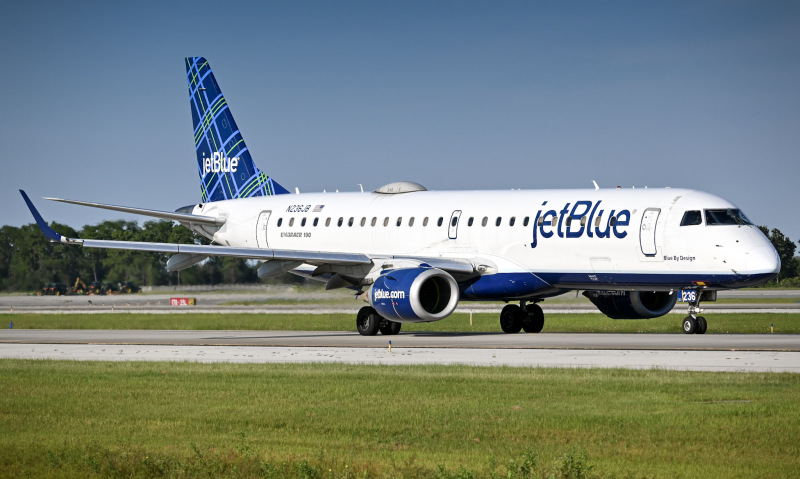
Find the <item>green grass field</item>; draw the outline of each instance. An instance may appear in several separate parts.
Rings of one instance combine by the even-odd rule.
[[[106,313],[96,314],[40,314],[14,313],[0,316],[5,323],[13,322],[13,328],[44,329],[137,329],[160,330],[298,330],[321,331],[355,331],[355,314],[230,314],[218,313],[198,314],[194,313],[172,314]],[[675,314],[647,320],[613,320],[601,314],[549,314],[546,320],[544,332],[665,333],[680,333],[683,315]],[[709,324],[708,334],[723,333],[769,333],[771,324],[775,333],[790,334],[800,333],[800,313],[771,314],[767,313],[742,313],[738,314],[705,314]],[[482,332],[500,332],[499,320],[497,313],[477,313],[473,315],[471,326],[469,313],[456,313],[444,320],[432,323],[403,325],[403,331]]]
[[[793,477],[800,466],[800,375],[649,371],[455,367],[388,367],[319,364],[305,365],[260,365],[0,360],[0,476],[10,477],[474,477]]]

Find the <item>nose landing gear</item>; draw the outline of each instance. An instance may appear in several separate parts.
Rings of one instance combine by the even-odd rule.
[[[683,321],[682,328],[685,334],[705,334],[707,330],[707,320],[702,316],[697,315],[703,311],[699,306],[701,298],[703,295],[699,290],[695,295],[695,300],[689,301],[688,316]]]

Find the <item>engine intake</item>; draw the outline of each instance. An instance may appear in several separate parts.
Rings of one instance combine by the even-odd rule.
[[[430,322],[443,319],[452,314],[458,304],[459,296],[459,291],[457,283],[451,275],[440,269],[425,267],[390,270],[378,277],[368,292],[368,301],[383,318],[398,322]]]
[[[662,316],[670,312],[677,301],[677,295],[666,291],[656,292],[630,291],[586,291],[582,293],[603,313],[612,319],[644,319]]]

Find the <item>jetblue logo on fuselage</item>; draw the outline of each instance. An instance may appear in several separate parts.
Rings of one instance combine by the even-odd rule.
[[[221,152],[214,152],[210,158],[203,157],[203,174],[212,173],[233,173],[237,171],[239,161],[240,161],[239,157],[229,158]]]
[[[592,238],[608,238],[612,236],[623,239],[628,233],[625,229],[630,224],[631,214],[629,210],[625,209],[618,211],[612,210],[606,215],[605,210],[599,208],[602,201],[593,202],[589,201],[578,201],[573,204],[567,202],[560,211],[553,209],[545,211],[543,209],[538,211],[533,226],[533,240],[530,248],[536,248],[541,238],[552,238],[555,234],[559,238],[579,238],[585,236]],[[546,206],[548,201],[544,201],[541,206]],[[557,223],[552,222],[557,217]]]

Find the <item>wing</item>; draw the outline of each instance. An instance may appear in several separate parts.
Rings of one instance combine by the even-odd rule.
[[[223,256],[270,261],[274,260],[305,263],[319,267],[318,274],[336,272],[337,266],[378,265],[387,268],[394,261],[413,261],[454,273],[474,274],[477,268],[468,259],[418,256],[370,255],[358,253],[266,249],[207,245],[141,242],[69,238],[58,233],[47,224],[24,191],[19,190],[39,227],[47,238],[54,242],[83,246],[89,248],[96,248],[143,251],[191,255],[199,258],[205,256]],[[139,213],[184,222],[211,224],[216,218],[135,208],[56,199],[56,201],[92,206],[132,213]]]
[[[339,253],[304,251],[277,250],[206,245],[138,242],[71,238],[62,235],[53,230],[44,220],[25,192],[20,190],[25,201],[40,228],[47,238],[54,242],[77,245],[90,248],[98,248],[173,253],[184,253],[193,255],[222,256],[264,260],[300,261],[315,265],[328,264],[352,265],[361,264],[372,264],[371,260],[367,255],[356,253]],[[131,213],[136,208],[128,208]],[[197,218],[197,215],[184,215]],[[174,218],[164,218],[169,219],[181,220]],[[183,221],[193,222],[185,219]]]

